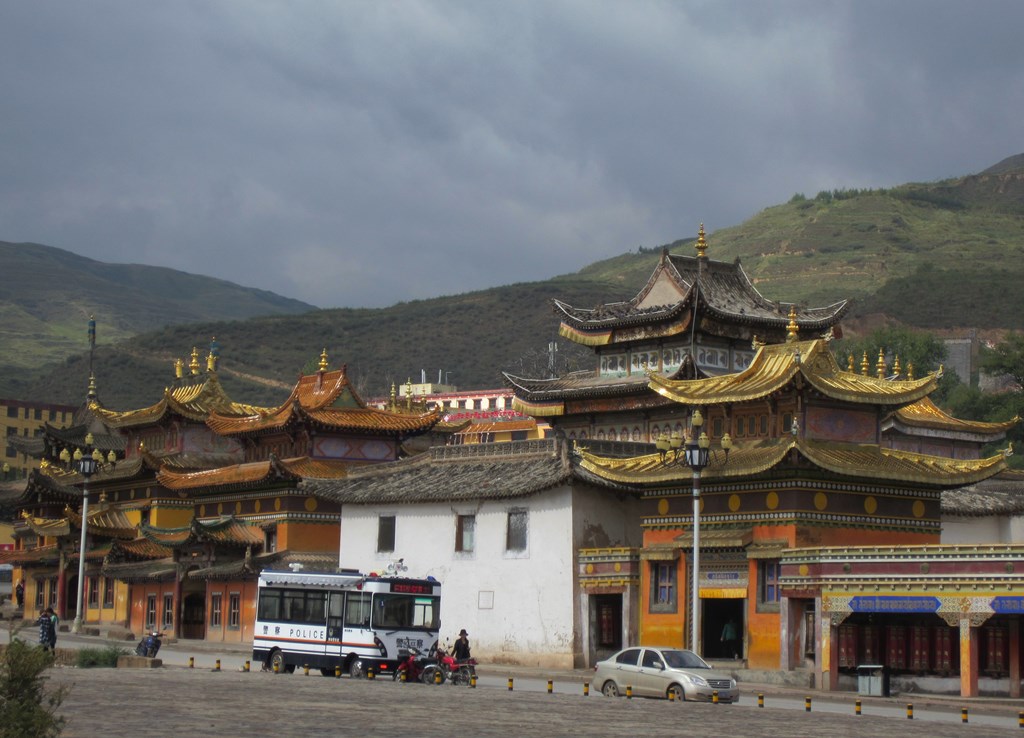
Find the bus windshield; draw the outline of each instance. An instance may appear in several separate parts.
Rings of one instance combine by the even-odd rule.
[[[373,598],[374,604],[373,610],[374,614],[373,623],[374,627],[398,629],[399,628],[420,628],[435,630],[439,628],[440,597],[404,594],[375,594]]]

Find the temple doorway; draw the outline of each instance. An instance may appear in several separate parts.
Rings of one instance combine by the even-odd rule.
[[[744,615],[746,600],[742,598],[701,598],[702,612],[702,656],[709,660],[728,660],[744,658],[744,642],[745,624]],[[732,622],[736,639],[732,644],[723,640],[723,635],[727,635],[726,624]]]
[[[590,600],[591,663],[595,663],[608,657],[623,648],[623,595],[620,593],[591,595]]]
[[[205,639],[205,592],[187,594],[184,598],[182,613],[182,638],[189,639]]]

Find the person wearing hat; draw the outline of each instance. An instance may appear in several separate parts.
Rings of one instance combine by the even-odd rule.
[[[468,634],[466,630],[462,629],[459,634],[459,638],[455,642],[453,648],[453,657],[458,661],[464,660],[470,658],[470,645],[468,639]]]

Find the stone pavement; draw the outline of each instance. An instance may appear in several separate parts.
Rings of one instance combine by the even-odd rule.
[[[48,672],[52,685],[71,685],[60,712],[68,718],[64,736],[141,735],[152,737],[263,735],[462,736],[630,736],[641,734],[648,738],[686,734],[726,736],[890,736],[898,731],[903,738],[1006,735],[1010,730],[960,723],[958,718],[941,723],[867,715],[843,715],[756,706],[756,700],[732,706],[635,699],[607,699],[592,691],[591,696],[515,691],[494,687],[456,687],[293,675],[169,667],[145,670],[57,668]],[[1016,718],[1006,714],[1006,725],[1016,730]]]

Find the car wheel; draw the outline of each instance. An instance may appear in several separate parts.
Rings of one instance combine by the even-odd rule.
[[[666,697],[669,699],[673,699],[677,701],[685,701],[685,692],[681,686],[677,684],[672,684],[667,688]]]
[[[276,648],[271,654],[268,662],[269,668],[272,672],[281,674],[288,673],[287,666],[283,652]]]
[[[619,690],[615,682],[611,680],[605,682],[602,688],[602,693],[607,697],[617,697],[620,695]]]

